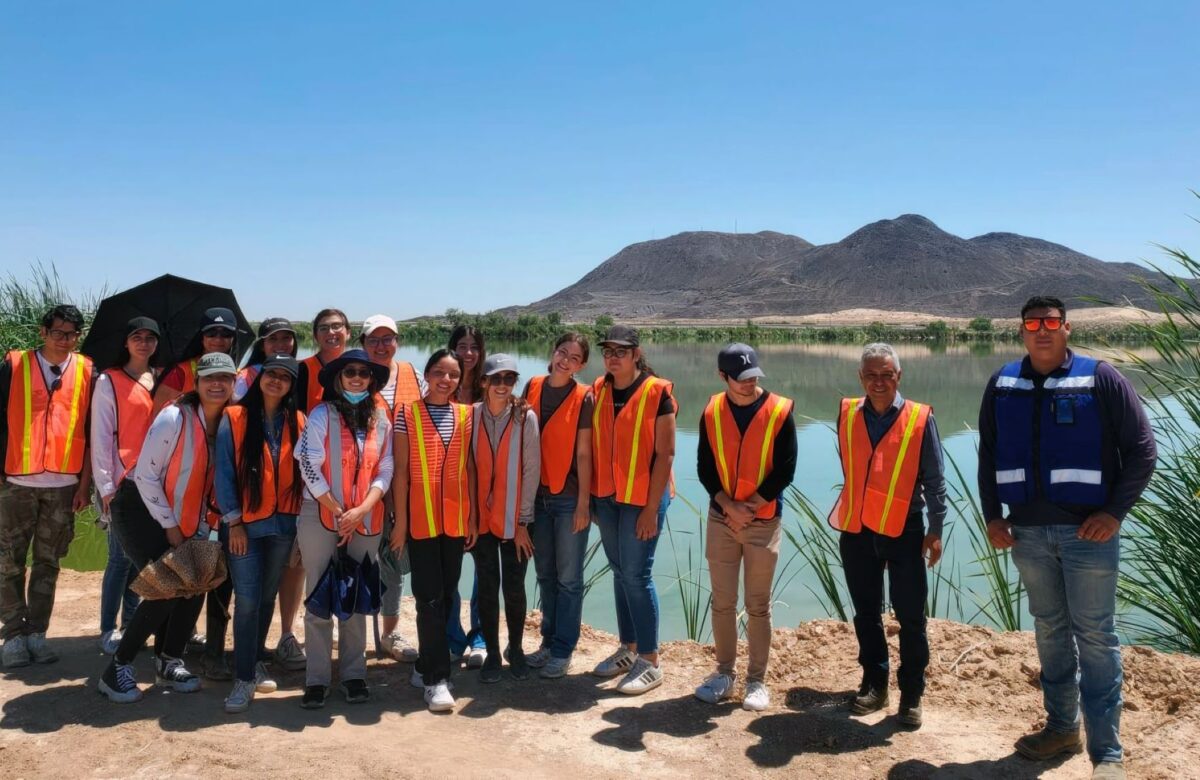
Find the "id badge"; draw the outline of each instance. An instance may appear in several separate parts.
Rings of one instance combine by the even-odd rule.
[[[1074,399],[1067,397],[1062,397],[1054,399],[1055,407],[1055,415],[1056,423],[1062,425],[1070,425],[1074,423]]]

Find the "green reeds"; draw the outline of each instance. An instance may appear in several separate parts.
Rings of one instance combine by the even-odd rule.
[[[0,281],[0,346],[4,349],[30,349],[40,345],[39,331],[42,316],[57,304],[75,304],[85,316],[85,324],[90,321],[98,303],[98,297],[91,295],[80,296],[72,294],[64,285],[54,265],[47,266],[38,263],[31,266],[29,279],[19,279],[12,271]]]
[[[784,499],[786,504],[797,516],[798,522],[795,530],[784,527],[784,535],[812,571],[817,580],[818,589],[806,585],[827,614],[843,621],[849,620],[847,609],[849,599],[842,568],[837,538],[828,526],[824,516],[806,495],[793,486],[789,486]]]
[[[669,522],[664,525],[672,551],[675,574],[672,578],[679,597],[682,617],[688,639],[699,642],[707,641],[712,634],[709,625],[712,597],[710,582],[705,564],[705,526],[707,511],[703,512],[680,493],[676,498],[687,506],[696,520],[695,529],[675,530]],[[699,545],[685,544],[686,549],[684,566],[680,566],[680,555],[675,540],[676,532],[688,536],[696,533]],[[699,560],[695,560],[697,547]]]

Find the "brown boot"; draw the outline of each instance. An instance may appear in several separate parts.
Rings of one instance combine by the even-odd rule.
[[[1014,747],[1023,756],[1032,760],[1046,760],[1062,754],[1077,754],[1083,751],[1083,746],[1078,729],[1070,732],[1055,731],[1048,728],[1044,728],[1037,733],[1026,735],[1017,740]]]
[[[1092,776],[1093,780],[1125,780],[1126,776],[1125,770],[1121,762],[1101,762],[1094,765]]]
[[[871,685],[864,685],[852,701],[850,709],[853,715],[863,715],[878,711],[886,707],[889,700],[887,686],[878,687]]]
[[[922,709],[920,697],[902,695],[899,707],[898,716],[898,721],[903,725],[912,729],[917,729],[921,727],[922,723]]]

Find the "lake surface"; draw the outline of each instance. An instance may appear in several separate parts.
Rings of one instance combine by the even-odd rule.
[[[707,597],[707,577],[702,549],[703,519],[709,498],[695,475],[699,420],[709,397],[724,388],[716,372],[717,344],[647,345],[646,357],[659,375],[674,382],[679,411],[675,469],[678,494],[668,513],[669,531],[659,543],[654,574],[661,604],[662,639],[687,638],[679,577],[702,583]],[[795,400],[799,458],[795,484],[824,514],[832,506],[842,479],[834,430],[840,397],[863,394],[856,375],[861,348],[847,345],[765,345],[758,350],[766,376],[761,385]],[[977,460],[975,429],[981,395],[988,379],[1000,365],[1023,354],[1019,346],[929,348],[921,345],[900,345],[903,396],[932,405],[947,456],[958,464],[972,493]],[[819,589],[814,573],[805,567],[794,546],[785,537],[781,549],[774,617],[776,626],[793,625],[802,620],[827,616],[817,596]],[[967,588],[983,589],[965,523],[952,509],[947,519],[947,551],[940,570]],[[81,521],[65,567],[86,570],[103,569],[105,559],[105,539],[90,523]],[[607,573],[590,590],[584,604],[584,621],[596,627],[616,632],[611,581]],[[536,345],[492,345],[490,352],[505,351],[518,357],[522,379],[545,372],[548,350]],[[422,369],[432,347],[405,345],[397,355]],[[986,623],[966,594],[960,608],[950,610],[949,617]],[[580,378],[591,382],[603,368],[597,349]],[[785,528],[796,530],[801,522],[792,511],[784,511]],[[464,568],[463,593],[469,593],[472,573],[469,558]],[[531,565],[527,582],[533,606],[536,584]],[[601,552],[593,558],[592,572],[604,564]],[[599,530],[592,528],[589,540],[599,542]]]

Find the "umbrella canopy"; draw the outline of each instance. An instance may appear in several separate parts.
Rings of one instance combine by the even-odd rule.
[[[156,320],[162,330],[154,364],[165,369],[185,359],[189,347],[197,336],[206,308],[223,307],[232,310],[237,320],[237,334],[233,355],[236,363],[253,342],[253,333],[231,290],[167,274],[102,300],[81,348],[82,353],[92,358],[100,369],[116,366],[125,342],[127,322],[133,317],[144,316]]]
[[[356,601],[359,591],[358,581],[360,573],[360,565],[347,554],[343,548],[339,548],[339,554],[329,562],[313,590],[305,601],[305,608],[315,615],[324,619],[336,617],[340,620],[346,620],[355,613]]]
[[[371,560],[369,555],[364,554],[363,560],[358,568],[357,591],[354,607],[355,612],[366,615],[374,615],[378,613],[381,607],[381,596],[386,587],[382,582],[380,566]]]
[[[137,594],[148,600],[159,600],[204,594],[221,584],[227,577],[226,561],[220,543],[201,539],[188,539],[178,547],[169,550],[157,560],[144,567],[130,587]]]

